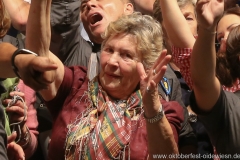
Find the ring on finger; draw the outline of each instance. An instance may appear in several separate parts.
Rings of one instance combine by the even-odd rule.
[[[153,75],[156,75],[156,71],[157,70],[153,69]]]
[[[146,89],[147,93],[150,91],[149,86],[148,85]]]

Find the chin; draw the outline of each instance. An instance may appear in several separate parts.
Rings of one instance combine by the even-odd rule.
[[[118,84],[117,84],[104,84],[103,88],[104,88],[108,90],[114,90],[120,87],[119,86]]]
[[[92,30],[91,33],[93,36],[93,37],[98,39],[101,38],[101,34],[105,32],[106,27],[102,27],[104,26],[101,27],[97,27]]]

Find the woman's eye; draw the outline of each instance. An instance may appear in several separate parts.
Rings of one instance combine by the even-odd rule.
[[[128,53],[123,53],[125,54],[121,54],[122,59],[127,60],[132,60],[133,59],[132,55]]]
[[[132,59],[132,55],[128,54],[126,54],[127,57],[131,59]]]
[[[194,19],[190,17],[186,17],[186,20],[190,20],[189,21]]]
[[[222,38],[224,37],[220,36],[218,38],[217,36],[217,40],[220,44]]]
[[[113,52],[114,54],[114,50],[111,48],[107,48],[107,52],[112,54]]]

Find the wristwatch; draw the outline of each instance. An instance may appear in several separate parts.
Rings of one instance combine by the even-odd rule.
[[[188,118],[189,122],[194,122],[192,123],[197,122],[197,115],[195,113],[189,112],[189,117]]]
[[[11,62],[12,68],[14,72],[17,76],[17,77],[21,78],[19,74],[18,73],[18,68],[16,66],[14,60],[15,62],[15,57],[19,54],[31,54],[37,56],[39,56],[37,54],[29,50],[25,49],[17,49],[13,54],[11,58]]]
[[[164,115],[164,111],[162,105],[159,107],[159,110],[156,116],[155,116],[151,118],[147,118],[145,115],[144,113],[144,116],[145,120],[149,123],[153,123],[157,122],[162,119]]]

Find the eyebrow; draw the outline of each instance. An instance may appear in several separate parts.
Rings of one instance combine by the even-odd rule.
[[[81,6],[84,2],[85,3],[90,0],[82,0],[81,2]]]
[[[231,24],[231,25],[227,27],[227,30],[233,26],[233,25],[238,24],[239,26],[239,23],[235,23]]]
[[[230,25],[227,27],[227,30],[229,30],[232,26],[237,24],[240,25],[239,23],[234,23]],[[217,34],[217,35],[222,34],[222,32],[218,33]]]

